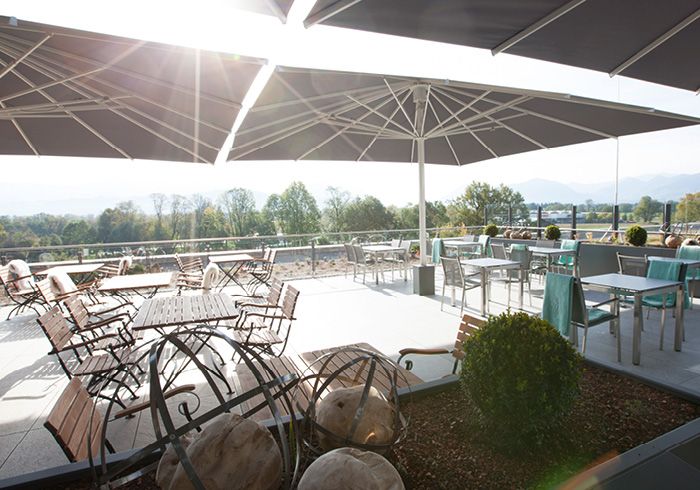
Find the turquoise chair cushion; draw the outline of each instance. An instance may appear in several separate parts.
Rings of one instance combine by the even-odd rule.
[[[575,250],[577,254],[581,242],[576,240],[564,239],[561,243],[561,250]],[[555,262],[556,265],[563,266],[572,266],[574,262],[574,257],[568,256],[559,256]]]
[[[648,278],[660,279],[674,281],[678,281],[680,276],[681,266],[681,262],[669,261],[650,260],[647,275]],[[665,304],[666,308],[675,306],[676,294],[660,294],[642,297],[642,304],[647,307],[660,308]]]
[[[678,258],[696,260],[700,260],[700,246],[681,246],[678,250]],[[696,268],[687,271],[689,272],[686,275],[686,281],[696,279],[700,279],[700,268]]]
[[[432,261],[435,265],[440,263],[440,258],[442,254],[442,240],[439,238],[434,238],[432,241]]]
[[[520,250],[524,251],[527,250],[527,245],[525,244],[515,243],[511,245],[510,250],[512,251],[516,250]]]
[[[610,312],[603,309],[595,308],[587,308],[589,326],[595,325],[615,319],[615,315],[611,314]]]
[[[550,323],[564,336],[568,336],[570,328],[572,316],[572,306],[574,287],[574,276],[552,273],[547,273],[546,279],[542,314],[542,318]]]

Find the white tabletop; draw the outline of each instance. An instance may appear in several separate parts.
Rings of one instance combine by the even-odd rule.
[[[81,264],[72,264],[60,266],[56,266],[40,271],[35,274],[40,275],[47,275],[52,273],[63,272],[67,274],[86,274],[94,272],[103,266],[104,266],[104,263],[85,263]]]
[[[614,273],[583,277],[580,279],[582,284],[589,285],[600,286],[617,290],[635,293],[651,292],[651,291],[682,286],[683,282],[649,278],[639,276],[627,275]]]
[[[456,248],[465,247],[480,247],[482,244],[478,242],[471,242],[460,240],[446,240],[442,242],[443,246],[450,247],[458,247]]]
[[[249,254],[242,253],[240,254],[218,255],[212,255],[208,256],[208,261],[216,264],[220,263],[237,262],[248,262],[257,260],[258,258],[254,257]]]
[[[174,283],[177,273],[173,272],[163,272],[159,273],[152,273],[114,276],[106,279],[98,289],[101,291],[112,291],[125,290],[166,287]]]
[[[466,260],[461,261],[461,264],[466,266],[482,268],[482,269],[501,268],[515,268],[520,267],[520,263],[515,261],[501,259],[491,258],[479,258]]]
[[[575,255],[576,251],[569,249],[563,249],[544,247],[530,247],[528,248],[533,254],[558,256],[563,255]]]
[[[362,246],[363,250],[369,252],[395,252],[405,250],[401,247],[394,247],[387,245],[368,245],[366,246]]]

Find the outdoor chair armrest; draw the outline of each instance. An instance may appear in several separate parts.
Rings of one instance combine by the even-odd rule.
[[[11,279],[7,282],[12,283],[25,279],[28,279],[33,277],[35,275],[31,273],[28,275],[27,275]]]
[[[268,308],[281,308],[281,305],[263,303],[257,304],[259,303],[237,303],[238,308],[239,307],[247,307]]]
[[[103,340],[107,338],[119,338],[115,333],[109,333],[102,336],[90,339],[82,337],[85,339],[81,342],[73,343],[68,343],[60,350],[51,353],[62,352],[78,348],[85,347],[89,347],[93,344]]]
[[[127,320],[131,321],[131,317],[126,314],[119,314],[90,323],[83,330],[91,330],[101,328],[117,321],[122,321]]]
[[[263,318],[272,319],[287,319],[287,317],[280,315],[272,315],[256,312],[246,311],[245,315],[246,317],[250,316],[254,316]],[[295,318],[288,318],[291,320],[295,320]]]
[[[245,295],[235,294],[230,296],[233,298],[261,298],[264,296],[262,295]]]
[[[619,302],[619,298],[615,297],[617,298],[611,298],[605,301],[592,305],[592,308],[596,308],[603,305],[615,303]]]
[[[407,355],[414,354],[425,355],[429,355],[450,354],[451,352],[450,350],[442,348],[425,349],[415,348],[406,348],[398,351],[400,355],[399,359]]]
[[[151,400],[147,400],[131,406],[116,413],[113,420],[130,416],[151,406]],[[164,399],[168,399],[178,394],[186,392],[193,392],[195,389],[195,385],[191,384],[187,384],[167,391],[163,394]]]

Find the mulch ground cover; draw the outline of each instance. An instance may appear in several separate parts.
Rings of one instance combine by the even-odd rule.
[[[516,454],[502,448],[498,450],[470,416],[469,401],[459,385],[446,391],[414,401],[403,412],[411,418],[408,435],[395,451],[393,461],[402,475],[406,488],[418,489],[493,488],[552,488],[580,472],[661,435],[700,416],[699,406],[622,376],[586,365],[581,382],[581,392],[565,424],[566,429],[541,447],[533,447]]]
[[[484,489],[553,488],[580,472],[661,435],[700,416],[699,406],[625,377],[590,366],[585,366],[581,382],[581,392],[565,425],[566,429],[541,447],[532,447],[519,453],[497,448],[470,416],[469,401],[458,384],[442,392],[414,400],[401,409],[410,419],[407,437],[388,456],[400,472],[407,489]],[[157,488],[150,474],[127,485],[127,489],[150,489]],[[74,490],[90,488],[89,482],[57,488]]]

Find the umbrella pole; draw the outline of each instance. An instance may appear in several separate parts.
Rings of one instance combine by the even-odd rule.
[[[419,179],[419,234],[420,256],[420,262],[421,266],[427,266],[427,241],[426,220],[425,197],[425,165],[424,142],[424,138],[419,138],[417,141],[417,148]]]

